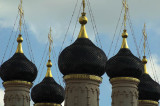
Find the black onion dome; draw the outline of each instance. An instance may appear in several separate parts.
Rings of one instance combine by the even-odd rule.
[[[106,72],[110,78],[119,77],[131,77],[138,78],[142,75],[143,69],[143,64],[141,60],[134,56],[128,48],[121,48],[117,54],[113,57],[107,61],[106,66]]]
[[[61,104],[64,100],[64,94],[65,94],[64,90],[61,86],[57,84],[53,78],[54,77],[45,77],[42,82],[38,84],[34,87],[33,88],[31,92],[31,97],[35,104],[38,103],[52,103]]]
[[[23,53],[15,53],[12,57],[1,65],[0,70],[0,76],[4,82],[7,81],[20,80],[24,81],[33,82],[35,79],[37,75],[37,69],[35,65],[36,64],[33,64],[30,60],[29,61]]]
[[[148,100],[159,101],[160,97],[160,85],[151,78],[150,75],[144,73],[140,78],[140,82],[138,86],[139,94],[139,100]]]
[[[107,58],[105,54],[101,49],[97,47],[87,38],[78,38],[73,44],[64,49],[61,53],[59,57],[58,64],[60,70],[63,75],[74,74],[87,74],[91,75],[102,76],[104,74],[105,70],[105,64],[107,60]]]

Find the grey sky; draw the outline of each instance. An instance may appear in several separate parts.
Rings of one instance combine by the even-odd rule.
[[[52,26],[57,39],[63,37],[67,28],[71,17],[76,1],[77,0],[29,0],[24,0],[23,5],[25,14],[25,18],[27,23],[30,27],[28,28],[35,34],[39,41],[44,41],[45,37],[44,37],[48,32],[49,27]],[[117,21],[119,17],[122,6],[122,0],[90,0],[92,8],[93,13],[95,17],[97,28],[98,26],[98,31],[104,34],[108,34],[112,36],[115,30],[115,27],[117,23]],[[158,20],[160,19],[160,16],[159,12],[160,8],[159,3],[160,5],[160,0],[128,0],[130,14],[132,19],[133,19],[134,25],[141,26],[143,26],[144,21],[145,22],[153,29],[159,33],[159,31],[160,27],[157,27],[160,23]],[[0,0],[0,27],[12,27],[17,13],[17,9],[19,2],[19,0]],[[77,14],[79,9],[81,0],[79,0],[79,1],[75,15],[71,26],[73,27],[75,24],[76,18],[78,14]],[[87,29],[91,29],[89,14],[87,6],[86,7],[87,13],[89,21],[87,27]],[[90,33],[94,30],[87,30],[88,33]]]

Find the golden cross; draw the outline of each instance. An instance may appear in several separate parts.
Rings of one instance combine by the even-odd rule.
[[[81,1],[83,2],[83,14],[85,10],[85,0]]]
[[[22,21],[23,14],[22,1],[23,0],[20,0],[20,4],[18,8],[19,10],[20,16],[19,25],[19,29],[21,35],[21,33]]]
[[[52,30],[50,26],[50,31],[48,35],[49,45],[49,59],[50,61],[50,56],[52,47],[53,39],[51,35]]]
[[[147,38],[146,29],[146,24],[144,24],[143,32],[144,40],[144,55],[145,57],[145,53],[146,43]]]
[[[126,29],[126,25],[127,17],[128,6],[126,0],[123,0],[123,5],[125,9],[124,18],[124,29]]]

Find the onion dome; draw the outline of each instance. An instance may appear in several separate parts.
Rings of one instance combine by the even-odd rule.
[[[157,103],[160,99],[160,85],[151,78],[147,71],[146,67],[147,61],[146,56],[144,56],[142,61],[144,65],[144,73],[140,78],[140,82],[138,86],[139,96],[139,100],[150,100],[157,101]]]
[[[142,75],[143,69],[143,62],[142,64],[141,60],[134,56],[128,47],[128,46],[126,38],[128,37],[128,34],[126,30],[124,30],[122,34],[123,40],[121,48],[117,54],[113,57],[107,61],[106,66],[106,71],[107,75],[111,78],[120,77],[131,77],[138,78]]]
[[[160,98],[160,85],[151,78],[147,71],[147,66],[146,68],[147,60],[145,55],[146,41],[147,35],[145,29],[146,25],[145,27],[145,23],[144,25],[143,33],[144,37],[144,55],[142,60],[144,67],[144,72],[142,76],[140,78],[140,82],[138,86],[139,96],[139,100],[149,100],[156,101],[158,102]]]
[[[20,80],[24,81],[33,82],[35,79],[37,75],[37,69],[35,65],[36,64],[33,64],[30,60],[29,61],[23,53],[22,46],[23,39],[21,33],[17,39],[18,45],[16,53],[8,60],[1,65],[0,70],[0,76],[4,82],[7,81]]]
[[[47,72],[45,78],[41,81],[43,82],[41,82],[34,87],[33,88],[31,92],[31,97],[35,104],[40,103],[48,103],[61,104],[64,100],[64,95],[65,93],[63,87],[56,83],[57,82],[53,79],[51,71],[52,64],[50,59],[47,64],[47,69],[48,67]]]
[[[101,76],[104,74],[105,70],[105,64],[107,60],[107,58],[105,54],[101,49],[94,45],[90,39],[88,39],[88,36],[85,28],[85,24],[86,24],[88,20],[87,21],[86,13],[83,12],[81,18],[80,16],[79,21],[81,25],[81,29],[78,37],[76,41],[72,44],[64,49],[61,53],[59,57],[58,64],[60,70],[63,75],[76,74],[85,74],[92,75]]]

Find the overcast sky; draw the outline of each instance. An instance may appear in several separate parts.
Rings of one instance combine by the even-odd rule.
[[[31,43],[35,61],[36,66],[40,68],[41,59],[43,56],[43,51],[45,50],[48,37],[47,37],[49,30],[50,25],[53,30],[52,35],[54,39],[54,43],[56,54],[58,55],[60,49],[66,32],[77,0],[23,0],[23,4],[24,16],[27,27],[28,32]],[[152,65],[150,61],[148,63],[148,70],[151,76],[155,74],[160,77],[160,60],[159,62],[160,56],[160,51],[159,47],[160,37],[160,13],[159,15],[160,8],[159,3],[160,5],[160,0],[128,0],[129,13],[131,18],[133,28],[136,39],[137,44],[140,49],[141,57],[142,55],[142,44],[141,42],[143,25],[145,22],[147,27],[146,29],[147,35],[152,57],[156,71],[156,74],[152,69]],[[122,6],[122,0],[90,0],[91,6],[96,24],[101,42],[102,42],[103,49],[107,56],[109,50],[119,17],[121,12]],[[1,44],[0,53],[0,61],[3,58],[9,37],[11,34],[18,11],[19,0],[0,0],[0,46]],[[111,105],[111,86],[108,79],[109,79],[105,74],[103,77],[103,81],[100,88],[101,92],[100,99],[100,106]],[[78,13],[80,8],[81,0],[78,0],[78,5],[76,6],[76,10],[70,25],[65,42],[63,48],[71,44],[70,40],[73,34],[75,25],[76,25]],[[14,54],[16,47],[15,37],[16,33],[17,27],[15,27],[12,36],[7,52],[5,56],[4,61]],[[88,19],[88,23],[86,27],[89,38],[96,44],[96,39],[94,33],[93,27],[91,23],[91,18],[89,14],[88,8],[86,3],[86,11]],[[138,56],[137,53],[132,35],[130,30],[129,23],[127,23],[127,28],[129,35],[128,40],[128,44],[130,48],[134,55]],[[123,16],[123,11],[122,13],[119,25],[117,30],[116,35],[109,58],[113,56],[116,43],[119,35],[121,36],[120,30],[121,28]],[[54,78],[58,83],[63,83],[62,76],[58,70],[57,66],[55,65],[52,70],[53,70]],[[37,78],[35,82],[36,84],[43,79],[46,71],[46,68],[41,67]],[[23,48],[27,57],[30,59],[29,55],[26,41],[24,36]],[[74,41],[78,35],[80,28],[79,22],[75,30]],[[119,50],[121,43],[121,37],[119,39],[115,54]],[[0,83],[0,95],[3,94],[3,88]],[[4,97],[0,96],[0,106],[3,106],[2,102]],[[59,82],[57,75],[59,75],[61,81]],[[56,58],[54,57],[55,64],[57,64]],[[11,53],[12,44],[14,43],[12,52]],[[42,77],[39,76],[42,70]],[[43,60],[42,64],[47,64]],[[16,26],[19,24],[17,19]],[[147,56],[149,59],[148,51]]]

